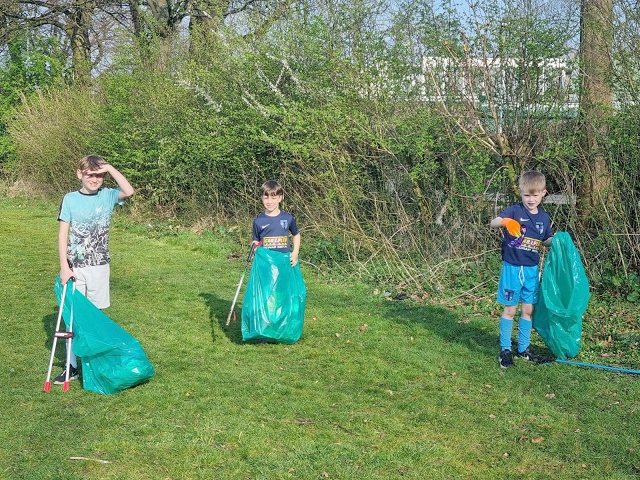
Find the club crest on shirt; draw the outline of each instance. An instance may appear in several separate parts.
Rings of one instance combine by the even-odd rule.
[[[281,219],[280,222],[281,227],[285,230],[288,230],[288,220],[284,219]]]

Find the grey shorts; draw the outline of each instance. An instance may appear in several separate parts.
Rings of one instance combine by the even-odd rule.
[[[75,288],[80,292],[98,308],[103,309],[110,306],[110,264],[94,266],[74,268],[72,269],[77,276]]]

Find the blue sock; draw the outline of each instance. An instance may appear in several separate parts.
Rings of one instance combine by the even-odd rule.
[[[501,351],[505,349],[511,350],[511,337],[513,325],[513,319],[508,319],[501,316],[499,324],[500,340],[500,345]]]
[[[521,317],[518,324],[518,353],[522,353],[530,345],[530,341],[532,326],[532,321]]]

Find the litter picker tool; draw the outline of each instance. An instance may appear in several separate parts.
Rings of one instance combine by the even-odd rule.
[[[234,309],[241,287],[249,265],[256,247],[263,245],[261,242],[252,242],[247,258],[244,270],[241,277],[237,287],[227,319],[226,326],[230,325],[232,314],[235,321],[235,314]]]
[[[57,342],[58,338],[66,339],[66,366],[65,370],[66,376],[63,385],[63,391],[68,391],[69,387],[70,362],[72,349],[73,327],[73,308],[70,309],[69,327],[67,331],[60,331],[60,327],[68,284],[70,280],[73,284],[72,288],[75,292],[75,284],[71,278],[64,286],[62,293],[54,336],[53,344],[46,378],[44,386],[44,391],[49,393],[51,386],[51,382],[50,380]]]

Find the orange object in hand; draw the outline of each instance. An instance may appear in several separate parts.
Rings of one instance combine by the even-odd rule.
[[[509,233],[510,234],[515,237],[519,237],[522,235],[521,228],[520,224],[516,220],[509,218],[502,218],[501,225],[506,228]]]

